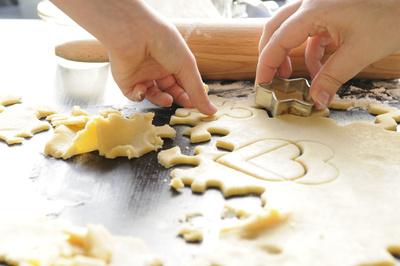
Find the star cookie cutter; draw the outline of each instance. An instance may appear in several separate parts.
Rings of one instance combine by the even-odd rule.
[[[256,93],[256,104],[270,111],[274,117],[283,114],[288,114],[288,113],[300,116],[308,116],[311,114],[314,104],[309,93],[310,87],[308,80],[303,78],[291,79],[274,78],[270,83],[261,83],[255,85]]]

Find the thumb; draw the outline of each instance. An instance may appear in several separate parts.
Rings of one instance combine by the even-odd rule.
[[[311,84],[310,93],[318,109],[322,109],[326,108],[334,97],[338,89],[346,82],[352,78],[371,62],[367,61],[365,55],[360,51],[362,50],[353,49],[343,45],[333,54],[330,57],[316,74]]]

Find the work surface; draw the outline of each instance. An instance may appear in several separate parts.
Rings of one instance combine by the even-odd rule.
[[[175,235],[180,225],[178,221],[186,212],[201,211],[206,214],[219,213],[225,201],[219,191],[209,190],[203,195],[195,195],[188,189],[184,189],[182,193],[177,193],[169,189],[169,172],[157,163],[157,155],[154,151],[138,159],[129,160],[125,158],[111,160],[100,157],[95,153],[76,157],[66,161],[48,158],[43,155],[44,145],[51,135],[51,131],[35,135],[21,145],[9,147],[0,141],[0,210],[3,218],[40,216],[57,217],[69,220],[79,225],[91,223],[104,225],[116,234],[125,234],[143,238],[150,247],[173,265],[179,260],[180,254],[179,249],[184,247],[186,251],[194,252],[207,248],[207,240],[201,245],[187,245]],[[71,78],[70,73],[59,67],[52,53],[54,42],[51,30],[45,23],[37,21],[0,21],[0,31],[2,35],[0,70],[0,92],[5,91],[21,95],[25,105],[45,104],[56,107],[61,111],[66,111],[77,103],[92,113],[110,106],[123,107],[124,112],[145,111],[152,111],[156,112],[155,123],[159,125],[167,123],[174,110],[157,108],[148,103],[136,104],[126,100],[112,82],[108,82],[104,97],[89,97],[86,102],[68,93],[65,80]],[[347,112],[333,112],[331,116],[341,124],[356,120],[373,120],[365,111],[355,110]],[[176,127],[179,136],[173,141],[166,139],[164,149],[177,145],[189,153],[192,149],[189,140],[181,135],[182,127]],[[223,86],[219,84],[213,86],[219,94],[232,95],[231,90],[239,86],[245,95],[252,84],[243,82],[236,85]],[[246,199],[229,199],[232,200],[259,200],[250,197]],[[79,80],[79,75],[73,79]],[[74,86],[80,86],[78,81]]]

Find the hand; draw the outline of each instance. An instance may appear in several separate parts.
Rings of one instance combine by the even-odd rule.
[[[178,31],[174,26],[167,23],[156,17],[150,12],[144,15],[147,16],[145,23],[136,23],[134,34],[123,49],[110,50],[111,69],[115,80],[121,89],[125,96],[135,101],[140,101],[146,98],[156,105],[167,107],[174,102],[185,107],[190,107],[195,106],[202,112],[206,114],[211,114],[215,113],[216,109],[209,101],[204,90],[202,81],[193,55]]]
[[[305,56],[305,62],[312,78],[311,95],[316,104],[317,108],[323,108],[327,106],[340,86],[370,64],[400,49],[400,37],[398,28],[400,24],[400,0],[305,0],[294,2],[284,7],[270,20],[266,24],[260,41],[259,50],[260,55],[257,69],[256,82],[269,82],[276,74],[284,78],[290,77],[292,70],[289,55],[290,51],[307,41]],[[331,43],[335,44],[338,50],[323,62],[325,48]]]
[[[51,0],[60,8],[103,43],[108,50],[111,63],[111,69],[115,80],[126,97],[138,102],[146,98],[155,104],[162,106],[170,106],[174,100],[177,104],[187,107],[197,107],[202,113],[210,115],[216,112],[216,108],[212,104],[207,97],[195,59],[185,42],[175,27],[164,21],[151,10],[142,0],[93,0],[77,1]]]

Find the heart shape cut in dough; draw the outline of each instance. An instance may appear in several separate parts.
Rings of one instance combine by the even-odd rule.
[[[319,184],[333,181],[338,175],[337,169],[328,162],[333,156],[332,150],[324,144],[307,141],[303,141],[295,143],[287,140],[271,139],[264,139],[240,148],[217,159],[217,162],[234,169],[263,180],[272,181],[294,181],[304,184]]]

